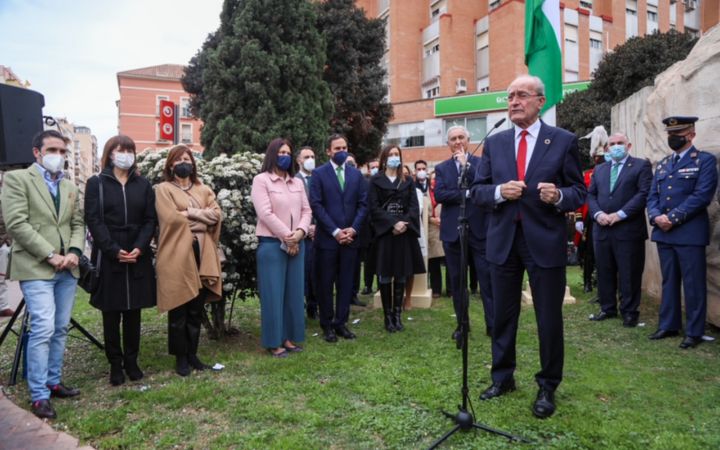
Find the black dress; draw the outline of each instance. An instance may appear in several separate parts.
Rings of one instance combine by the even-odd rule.
[[[379,276],[401,278],[420,273],[425,273],[425,267],[418,239],[420,236],[419,207],[414,183],[410,177],[401,182],[399,177],[392,181],[383,173],[378,173],[370,179],[369,199],[368,200],[371,222],[375,235],[374,243],[377,247],[377,264],[376,271]],[[394,225],[399,221],[404,221],[408,223],[406,232],[396,236],[392,233]]]
[[[91,177],[87,184],[85,202],[85,220],[93,239],[92,261],[96,263],[98,250],[102,251],[99,288],[91,297],[90,304],[103,312],[118,312],[156,306],[156,282],[150,245],[157,223],[154,191],[149,181],[140,175],[131,173],[124,187],[114,176],[111,168],[107,168],[98,176]],[[135,248],[140,249],[142,253],[135,264],[120,263],[116,256],[121,249],[130,252]],[[102,179],[104,212],[99,210],[99,182],[101,177]]]

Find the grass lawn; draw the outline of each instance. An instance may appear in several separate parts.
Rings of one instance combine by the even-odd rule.
[[[452,423],[439,412],[444,409],[454,414],[461,399],[461,355],[449,338],[454,326],[451,301],[443,297],[429,310],[412,310],[405,317],[406,332],[389,335],[382,328],[381,310],[354,309],[350,317],[361,321],[351,327],[359,339],[329,345],[320,338],[318,322],[307,322],[306,351],[283,360],[271,358],[259,346],[259,306],[257,301],[237,302],[234,323],[241,333],[220,343],[202,338],[199,355],[208,363],[220,362],[226,366],[225,371],[197,373],[183,379],[174,373],[174,358],[167,354],[166,318],[152,310],[144,311],[141,365],[147,376],[139,382],[112,388],[108,382],[109,367],[103,353],[84,341],[69,338],[64,380],[83,391],[79,399],[54,401],[59,417],[52,425],[97,448],[255,448],[326,449],[425,448],[451,428]],[[557,411],[551,419],[537,420],[530,411],[537,389],[533,375],[539,368],[535,318],[531,307],[523,307],[518,338],[517,392],[483,403],[477,397],[489,383],[489,339],[481,333],[482,312],[477,299],[472,302],[469,365],[471,397],[478,422],[532,439],[532,445],[518,444],[480,430],[454,434],[442,448],[473,449],[497,448],[698,449],[720,448],[720,346],[716,341],[685,352],[678,348],[680,337],[651,342],[646,338],[657,326],[657,303],[644,301],[640,319],[646,326],[626,330],[618,319],[595,323],[586,318],[598,309],[582,291],[578,268],[568,270],[569,284],[579,303],[565,306],[565,376],[556,394]],[[98,336],[102,336],[100,315],[81,293],[73,317]],[[0,375],[4,383],[9,373],[15,341],[10,338],[0,351]],[[3,389],[16,403],[29,408],[26,384]]]

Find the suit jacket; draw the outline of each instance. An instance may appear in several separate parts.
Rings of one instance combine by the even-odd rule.
[[[596,166],[592,176],[588,194],[589,213],[593,220],[593,239],[598,240],[606,240],[610,235],[620,240],[647,240],[647,225],[644,213],[648,194],[652,180],[652,172],[650,163],[646,160],[636,158],[629,156],[624,164],[612,191],[610,189],[610,178],[612,163],[608,162]],[[627,218],[610,226],[600,226],[593,218],[599,212],[612,213],[620,210],[627,214]]]
[[[434,193],[436,202],[442,205],[441,211],[440,240],[446,242],[455,242],[459,239],[458,226],[458,220],[462,198],[461,190],[458,185],[459,170],[453,157],[435,166],[436,182]],[[470,233],[479,240],[486,240],[489,210],[476,205],[468,198],[466,202],[466,213],[468,218]],[[470,156],[468,160],[469,165],[467,172],[468,186],[472,185],[476,176],[476,169],[480,164],[481,159],[476,156]]]
[[[471,192],[472,198],[476,204],[492,209],[489,220],[487,239],[487,259],[494,264],[503,264],[508,258],[514,239],[518,218],[522,221],[522,227],[531,257],[542,268],[561,267],[566,265],[567,234],[565,213],[574,211],[584,204],[587,193],[580,167],[577,137],[565,130],[542,123],[533,153],[526,170],[525,181],[527,188],[520,199],[495,204],[495,190],[498,185],[518,178],[515,154],[514,129],[506,130],[487,138]],[[541,201],[537,187],[540,182],[554,183],[562,193],[562,201],[556,206]]]
[[[64,178],[59,184],[60,205],[58,213],[46,183],[36,167],[33,165],[26,169],[6,172],[1,195],[2,209],[8,233],[13,239],[9,277],[17,281],[32,280],[51,280],[55,274],[54,268],[45,260],[50,252],[59,253],[63,250],[67,253],[71,247],[83,251],[85,242],[85,228],[83,220],[83,212],[79,201],[78,188],[70,181]],[[79,271],[76,267],[72,272],[75,277],[79,277]]]
[[[647,207],[650,223],[653,227],[652,241],[680,245],[696,245],[705,246],[709,244],[710,236],[707,208],[715,194],[718,181],[718,176],[715,156],[707,152],[697,150],[692,146],[678,163],[673,166],[671,159],[672,154],[662,160],[657,164],[650,191]],[[674,226],[666,233],[655,225],[654,218],[665,213]]]
[[[367,215],[367,184],[360,171],[355,168],[345,165],[344,178],[346,187],[342,191],[336,173],[331,163],[327,162],[313,171],[313,176],[310,188],[310,203],[314,217],[317,223],[315,245],[323,249],[337,249],[340,245],[335,239],[332,234],[335,229],[343,229],[351,226],[359,234]],[[358,244],[357,236],[350,246],[356,248]]]

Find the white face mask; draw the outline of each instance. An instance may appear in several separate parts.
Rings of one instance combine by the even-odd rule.
[[[313,158],[308,158],[303,161],[303,167],[306,171],[310,172],[314,170],[315,168],[315,159]]]
[[[51,173],[54,174],[58,173],[64,168],[65,160],[64,156],[56,153],[50,154],[45,154],[42,159],[42,166]]]
[[[421,180],[425,180],[427,177],[427,172],[424,170],[420,170],[416,172],[416,175],[417,179]]]
[[[127,170],[132,167],[135,161],[135,157],[133,153],[123,153],[118,152],[114,153],[113,164],[118,168],[122,170]]]
[[[373,176],[377,174],[379,170],[379,168],[377,167],[373,167],[370,171],[370,175],[374,175]]]

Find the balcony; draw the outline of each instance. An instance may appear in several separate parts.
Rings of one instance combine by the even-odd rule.
[[[439,38],[439,21],[435,21],[423,30],[422,39],[423,45],[428,43]]]
[[[436,80],[440,75],[440,52],[435,52],[423,58],[423,67],[422,80],[423,84]]]

